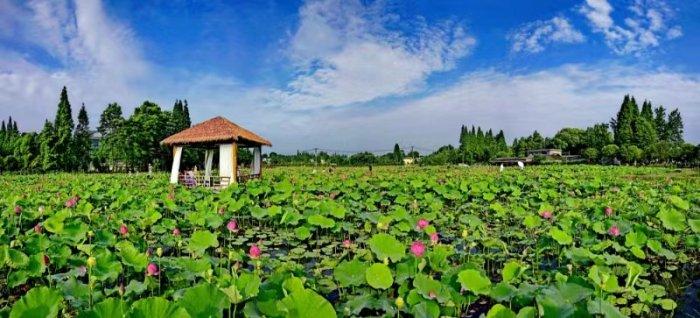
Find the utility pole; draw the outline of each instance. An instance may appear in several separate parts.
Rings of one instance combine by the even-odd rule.
[[[314,159],[315,165],[318,165],[318,156],[317,151],[318,153],[318,148],[314,148],[313,151],[314,149]]]

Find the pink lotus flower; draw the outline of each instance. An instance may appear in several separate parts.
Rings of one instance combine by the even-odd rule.
[[[436,245],[439,241],[439,234],[437,232],[433,232],[435,233],[430,234],[430,240],[432,245]]]
[[[67,208],[72,208],[76,206],[79,199],[79,197],[77,196],[73,196],[75,197],[72,197],[66,201],[65,206]]]
[[[180,236],[181,232],[180,232],[179,228],[174,228],[172,231],[172,235],[176,236]]]
[[[120,229],[119,227],[119,232],[122,236],[126,236],[128,233],[128,229],[126,225],[125,224],[121,224]]]
[[[261,251],[257,244],[253,244],[250,246],[249,253],[249,257],[253,259],[257,259],[260,257],[261,253]]]
[[[146,251],[147,258],[148,257],[150,257],[153,253],[153,249],[152,247],[148,247]]]
[[[351,241],[349,239],[345,239],[343,242],[343,247],[346,248],[346,249],[351,247]]]
[[[422,218],[417,221],[416,229],[417,227],[417,229],[422,231],[423,230],[429,225],[429,221],[425,219]]]
[[[437,298],[436,292],[431,290],[429,293],[429,295],[428,295],[430,299],[434,299]]]
[[[48,255],[44,254],[43,257],[43,263],[46,267],[47,266],[50,264],[50,259]]]
[[[611,226],[608,232],[611,236],[616,237],[620,235],[620,230],[618,226],[614,225],[612,226]]]
[[[423,256],[426,250],[426,248],[425,244],[421,241],[415,241],[411,244],[410,249],[411,252],[414,256],[419,258]]]
[[[84,276],[87,272],[87,268],[84,266],[79,266],[76,271],[78,277],[80,277]]]
[[[14,209],[14,213],[18,215],[19,214],[22,212],[22,207],[18,205],[15,205]]]
[[[605,215],[608,217],[612,216],[613,212],[613,209],[611,207],[607,206],[605,208]]]
[[[545,210],[540,213],[541,217],[548,220],[552,218],[553,214],[551,211]]]
[[[35,233],[40,234],[42,233],[42,227],[40,223],[37,223],[34,227],[33,229]]]
[[[149,276],[158,276],[160,272],[158,265],[154,263],[149,263],[146,269],[146,275]]]
[[[226,226],[229,231],[233,233],[237,233],[239,230],[237,225],[237,221],[235,220],[230,220],[227,224]]]

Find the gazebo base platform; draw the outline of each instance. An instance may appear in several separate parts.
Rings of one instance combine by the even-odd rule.
[[[198,186],[217,189],[221,189],[226,187],[231,184],[231,178],[224,176],[212,176],[208,177],[199,175],[192,175],[185,173],[181,173],[178,177],[178,183],[183,185],[189,188],[198,187]],[[261,176],[261,174],[247,174],[245,175],[240,175],[236,177],[238,183],[242,183],[254,179],[259,179]]]

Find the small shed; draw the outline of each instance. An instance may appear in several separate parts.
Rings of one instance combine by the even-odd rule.
[[[222,117],[218,116],[198,124],[168,137],[161,142],[162,145],[171,146],[173,150],[173,159],[170,182],[174,184],[179,183],[189,186],[204,186],[224,188],[234,182],[241,182],[253,178],[260,178],[262,170],[262,160],[261,147],[273,145],[268,140]],[[191,171],[180,173],[180,167],[183,147],[191,147],[205,149],[204,175],[200,176]],[[251,148],[253,157],[249,173],[243,173],[239,168],[237,160],[239,148]],[[212,176],[212,169],[214,153],[218,148],[219,162],[219,176]]]

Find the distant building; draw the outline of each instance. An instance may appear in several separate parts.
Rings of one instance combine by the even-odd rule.
[[[552,157],[555,156],[562,156],[563,153],[561,149],[535,149],[533,150],[528,150],[527,152],[527,156],[531,156],[540,155]]]
[[[90,138],[92,150],[98,148],[100,142],[103,136],[97,131],[91,131],[90,134]]]
[[[403,164],[406,165],[412,165],[416,163],[417,161],[417,159],[412,157],[405,157],[407,158],[403,158]]]

